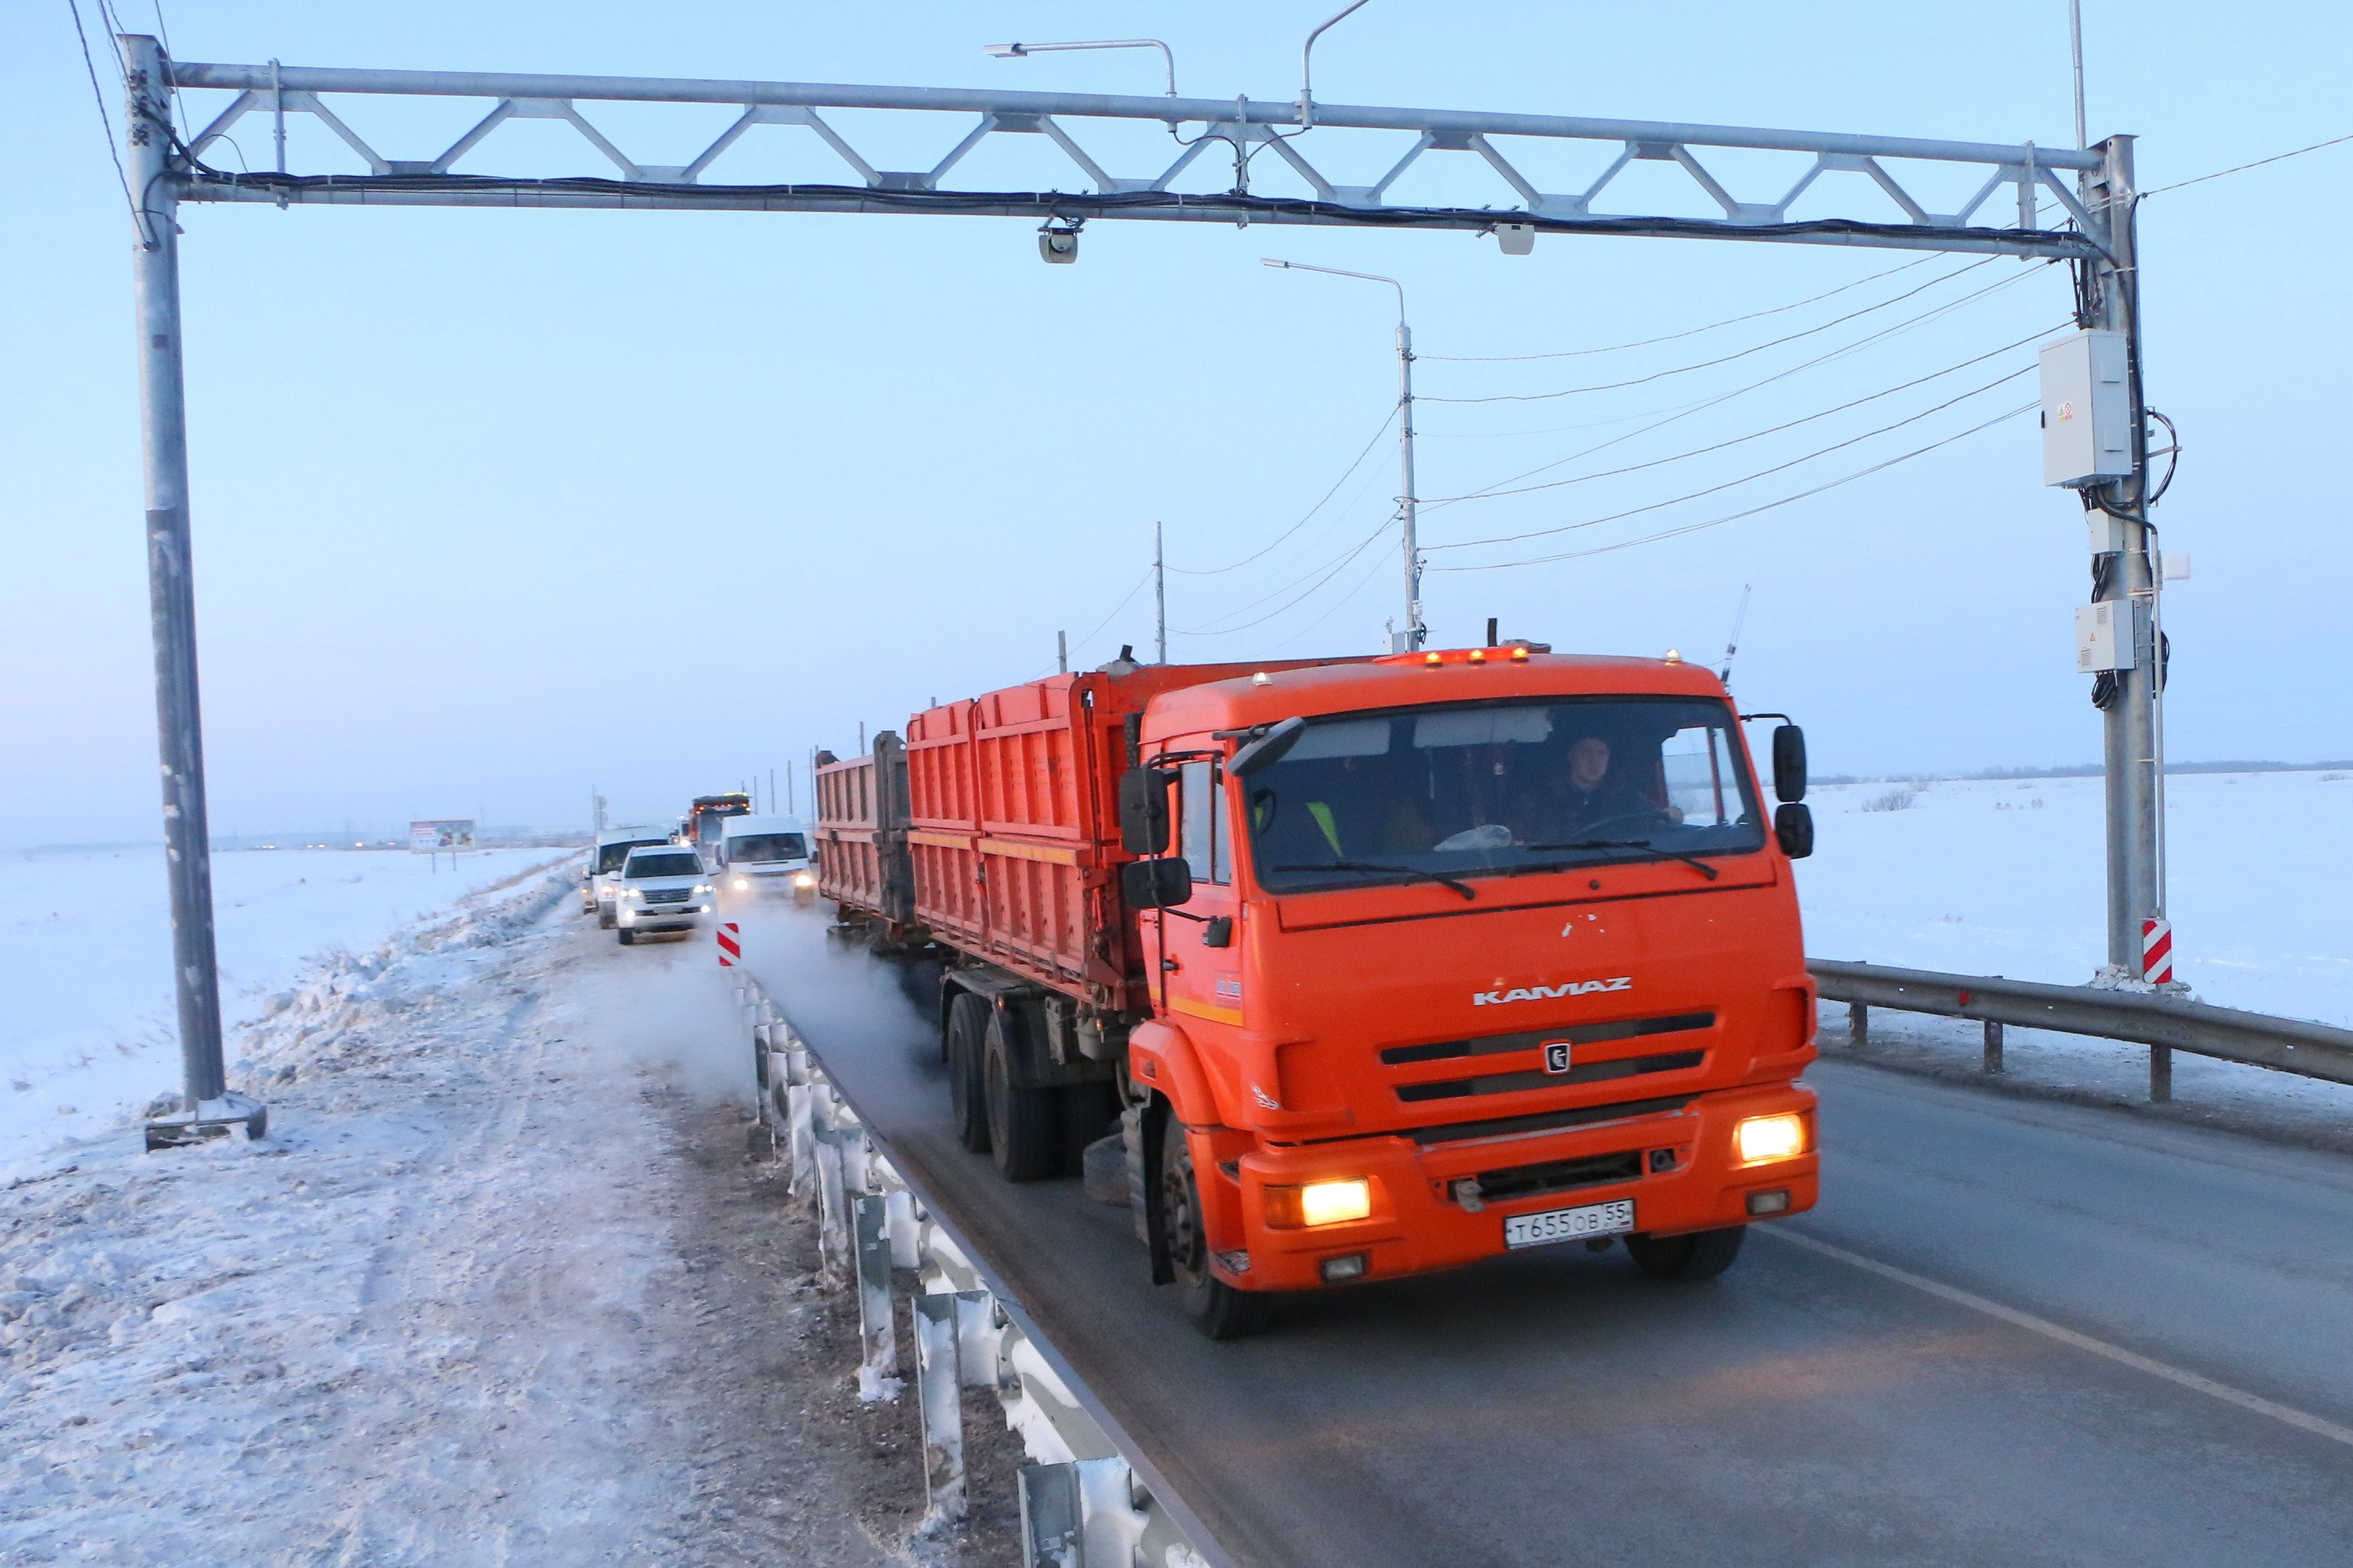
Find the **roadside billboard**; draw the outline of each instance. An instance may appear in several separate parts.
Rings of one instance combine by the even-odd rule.
[[[409,847],[412,852],[428,853],[466,851],[475,849],[476,822],[472,819],[412,820],[409,826]]]

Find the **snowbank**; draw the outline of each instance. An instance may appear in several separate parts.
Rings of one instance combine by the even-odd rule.
[[[158,1092],[176,1089],[180,1079],[164,866],[160,850],[14,853],[0,857],[0,992],[10,1003],[0,1034],[0,1173],[94,1137],[113,1136]],[[544,849],[488,851],[432,866],[406,853],[350,851],[237,851],[215,857],[216,916],[232,1059],[238,1053],[236,1027],[301,976],[307,966],[375,947],[406,921],[479,898],[565,857]]]
[[[2105,959],[2104,784],[2095,778],[1819,785],[1809,796],[1818,820],[1818,851],[1798,871],[1809,955],[2068,984],[2085,982]],[[2175,926],[2178,975],[2209,1003],[2353,1026],[2353,931],[2337,892],[2353,865],[2353,776],[2334,772],[2180,775],[2168,779],[2170,914]],[[1889,795],[1912,797],[1894,810]]]

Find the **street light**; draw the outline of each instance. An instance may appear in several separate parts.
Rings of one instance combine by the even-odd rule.
[[[1402,284],[1396,279],[1263,257],[1261,264],[1274,268],[1301,270],[1386,284],[1396,289],[1399,311],[1397,332],[1399,370],[1399,398],[1402,544],[1407,610],[1406,630],[1392,652],[1409,652],[1419,648],[1427,639],[1419,588],[1421,570],[1418,546],[1416,490],[1413,449],[1413,399],[1410,368],[1413,357]]]
[[[1161,50],[1166,64],[1167,83],[1166,95],[1174,98],[1176,94],[1172,50],[1165,42],[1155,39],[1139,39],[992,44],[984,46],[984,53],[994,58],[1016,58],[1044,52],[1152,47]]]

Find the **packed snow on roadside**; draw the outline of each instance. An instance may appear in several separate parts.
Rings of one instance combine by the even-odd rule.
[[[2065,984],[2085,983],[2105,960],[2104,784],[2094,778],[1819,784],[1808,796],[1818,823],[1818,850],[1797,872],[1809,956]],[[2203,1002],[2353,1027],[2353,930],[2340,890],[2353,870],[2353,776],[2343,773],[2278,772],[2178,775],[2168,778],[2169,914],[2174,925],[2177,973]]]
[[[114,1136],[159,1092],[177,1089],[180,1080],[164,860],[160,848],[0,853],[0,992],[9,998],[8,1017],[0,1029],[0,1179],[81,1139]],[[294,981],[309,963],[375,947],[405,922],[456,905],[561,856],[538,847],[429,858],[400,852],[337,850],[240,851],[214,856],[216,938],[222,972],[225,1023],[232,1030]]]

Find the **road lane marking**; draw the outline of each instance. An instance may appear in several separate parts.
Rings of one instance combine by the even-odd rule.
[[[2051,1321],[1779,1226],[1757,1226],[1761,1233],[2070,1346],[2333,1441],[2353,1447],[2353,1429],[2080,1332]]]

